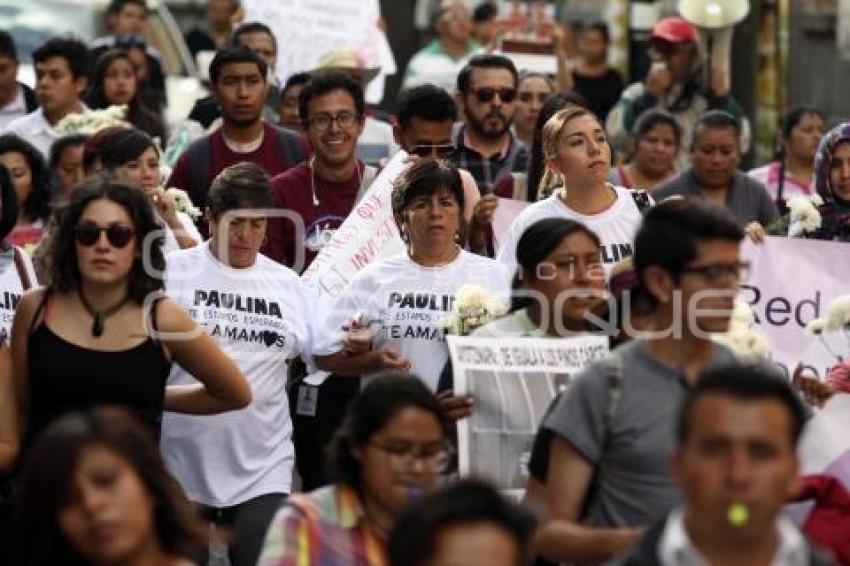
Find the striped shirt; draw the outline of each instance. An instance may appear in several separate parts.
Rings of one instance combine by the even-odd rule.
[[[385,541],[369,526],[359,498],[353,489],[342,485],[331,485],[306,494],[298,494],[291,496],[277,514],[269,527],[258,566],[297,566],[320,565],[325,566],[348,565],[384,566],[388,564],[385,549]]]

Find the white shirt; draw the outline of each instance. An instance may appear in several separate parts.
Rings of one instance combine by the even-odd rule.
[[[503,267],[491,259],[461,251],[458,257],[449,264],[437,267],[424,267],[411,260],[406,252],[368,265],[354,277],[345,292],[332,304],[324,315],[316,318],[314,355],[328,355],[340,352],[345,335],[341,328],[361,312],[363,324],[372,323],[377,332],[373,339],[373,349],[391,346],[400,355],[408,358],[411,363],[411,371],[421,378],[432,391],[436,390],[441,372],[448,358],[448,350],[444,339],[443,320],[450,313],[456,291],[465,284],[474,283],[490,291],[507,305],[510,293],[510,276]]]
[[[399,145],[395,142],[391,125],[387,123],[376,119],[370,116],[366,116],[364,123],[364,129],[357,141],[357,154],[359,158],[365,162],[372,164],[376,163],[381,159],[392,157],[399,149]]]
[[[24,291],[20,276],[15,264],[13,247],[11,246],[0,254],[0,346],[9,344],[11,337],[11,328],[16,308]],[[32,287],[36,287],[38,283],[31,259],[28,254],[21,249],[21,256],[23,260],[23,267],[29,278]]]
[[[13,133],[24,139],[33,145],[41,152],[45,159],[49,158],[50,149],[54,141],[60,136],[49,123],[43,113],[43,109],[39,108],[24,116],[13,121],[8,125],[3,133]],[[82,107],[80,112],[85,112],[89,109],[80,103]]]
[[[292,442],[292,426],[285,387],[287,375],[286,360],[299,354],[308,340],[307,315],[307,297],[300,279],[289,269],[260,254],[251,268],[237,269],[226,266],[213,256],[207,243],[168,255],[165,281],[168,295],[181,305],[239,366],[250,384],[253,400],[249,407],[212,416],[192,416],[166,412],[163,417],[161,450],[168,468],[178,479],[191,500],[214,507],[229,507],[264,494],[290,492],[294,453]],[[198,383],[184,370],[175,364],[168,381],[169,385]]]
[[[599,214],[587,215],[575,211],[567,207],[560,196],[560,191],[555,191],[547,198],[530,205],[520,213],[512,223],[503,244],[498,251],[496,258],[514,273],[517,269],[516,248],[518,242],[526,229],[537,221],[550,218],[562,218],[577,221],[594,232],[600,238],[602,259],[608,274],[615,263],[633,255],[633,240],[642,217],[630,191],[622,187],[611,187],[616,191],[617,199],[613,205]]]
[[[26,101],[23,87],[18,83],[15,97],[10,103],[0,109],[0,131],[5,130],[9,124],[27,114]]]
[[[709,562],[705,559],[698,549],[694,547],[685,527],[683,510],[673,510],[667,520],[663,532],[659,540],[658,552],[662,566],[709,566]],[[788,517],[780,516],[776,519],[776,527],[779,538],[779,545],[771,562],[771,566],[806,566],[810,564],[808,547],[804,538]]]
[[[163,230],[163,241],[162,250],[164,257],[174,251],[181,249],[174,232],[164,221],[158,210],[155,210],[155,215]],[[203,245],[203,239],[192,219],[188,214],[181,212],[177,212],[176,214],[182,225],[186,236],[193,238],[199,245]]]

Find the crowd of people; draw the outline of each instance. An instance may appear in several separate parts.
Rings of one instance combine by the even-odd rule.
[[[441,1],[432,15],[435,39],[411,59],[390,120],[367,104],[364,92],[375,73],[348,49],[334,50],[280,84],[274,74],[280,44],[264,23],[242,21],[237,0],[209,0],[205,24],[186,34],[192,53],[212,49],[208,97],[197,101],[187,121],[203,132],[190,142],[167,143],[185,124],[166,124],[159,55],[139,37],[147,11],[143,0],[111,0],[113,35],[88,45],[72,37],[53,37],[33,51],[36,90],[0,74],[0,209],[0,562],[25,566],[62,564],[151,565],[222,564],[512,565],[557,563],[821,565],[849,555],[846,543],[802,530],[783,513],[783,504],[801,496],[797,445],[812,409],[768,360],[745,360],[711,337],[728,329],[734,300],[750,269],[740,244],[790,235],[788,199],[814,199],[824,221],[808,238],[844,242],[850,240],[850,122],[826,131],[821,111],[806,107],[791,109],[781,125],[776,160],[746,173],[738,169],[750,141],[750,126],[721,71],[707,74],[695,27],[680,18],[662,18],[651,32],[652,67],[643,80],[627,87],[607,62],[608,28],[597,22],[577,29],[575,50],[561,25],[548,27],[558,61],[556,75],[523,70],[497,49],[494,5],[484,1],[472,15],[461,1]],[[504,307],[504,314],[468,330],[481,340],[606,335],[612,351],[558,391],[536,432],[523,502],[509,501],[483,478],[457,478],[457,422],[476,413],[476,399],[456,393],[445,322],[463,288],[474,284]],[[328,303],[320,303],[302,277],[399,152],[404,162],[383,208],[395,225],[379,238],[396,240],[400,254],[373,257]],[[65,130],[67,116],[124,105],[123,118],[87,132]],[[19,65],[13,36],[0,30],[0,64]],[[834,386],[817,388],[797,371],[809,398],[844,394]],[[506,227],[495,219],[509,206],[525,206]]]

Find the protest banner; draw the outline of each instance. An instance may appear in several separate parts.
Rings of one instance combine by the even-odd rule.
[[[355,274],[376,259],[390,256],[405,250],[394,219],[391,204],[392,189],[394,181],[406,166],[404,162],[407,154],[400,150],[384,168],[350,213],[302,275],[314,313],[321,313],[328,303],[341,294]],[[329,374],[310,368],[312,374],[307,378],[308,384],[319,385]]]
[[[601,336],[580,336],[562,339],[546,338],[483,338],[448,335],[447,340],[453,365],[454,389],[456,395],[471,395],[476,399],[472,416],[458,422],[459,474],[465,476],[485,477],[512,496],[522,496],[528,477],[527,467],[535,434],[552,400],[558,392],[567,388],[572,378],[589,364],[605,357],[608,352],[608,339]]]
[[[742,247],[742,257],[752,262],[752,273],[748,281],[742,281],[740,298],[753,307],[757,327],[765,336],[771,347],[774,363],[791,372],[811,343],[816,340],[805,333],[804,328],[812,319],[824,316],[830,301],[850,291],[847,284],[850,279],[850,263],[847,259],[850,248],[844,243],[777,237],[768,237],[762,245],[755,245],[747,240]],[[843,356],[850,354],[850,348],[845,340]]]
[[[378,27],[380,12],[378,0],[243,0],[247,21],[259,21],[269,25],[276,37],[279,48],[277,74],[284,78],[296,72],[312,70],[320,58],[331,49],[350,48],[355,50],[367,66],[381,68],[381,78],[372,81],[383,91],[383,76],[394,74],[396,70],[395,61],[384,34]],[[369,96],[369,102],[374,103],[380,102]]]

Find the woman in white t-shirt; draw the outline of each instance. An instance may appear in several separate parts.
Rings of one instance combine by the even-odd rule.
[[[117,130],[110,137],[109,142],[101,151],[99,157],[102,168],[108,171],[117,173],[138,183],[150,199],[157,219],[164,229],[162,251],[167,256],[171,251],[192,247],[201,242],[202,238],[192,219],[186,213],[177,211],[175,200],[161,187],[160,160],[159,151],[154,141],[146,132],[133,128]]]
[[[308,299],[299,277],[289,269],[258,253],[265,237],[267,219],[261,211],[273,207],[269,177],[257,165],[245,162],[225,169],[213,180],[208,197],[208,220],[211,238],[207,243],[168,255],[165,281],[167,294],[185,308],[241,369],[251,386],[253,401],[247,408],[211,417],[196,417],[167,413],[163,419],[161,449],[167,465],[180,482],[191,501],[199,505],[204,516],[231,533],[230,561],[235,566],[256,564],[266,529],[284,497],[290,493],[294,460],[291,420],[286,392],[287,360],[299,355],[308,340]],[[194,383],[194,378],[176,365],[169,377],[169,385]]]
[[[602,260],[608,270],[615,263],[632,255],[632,243],[643,209],[652,205],[652,199],[643,191],[634,192],[622,187],[614,187],[607,182],[610,170],[611,152],[603,127],[588,109],[570,104],[548,120],[543,129],[543,147],[547,169],[540,184],[541,188],[551,186],[554,177],[562,179],[562,186],[546,198],[529,206],[514,220],[497,255],[497,260],[509,267],[512,272],[516,269],[516,245],[524,230],[536,221],[546,218],[559,217],[580,222],[600,237]]]
[[[354,277],[346,290],[318,320],[313,354],[320,369],[343,375],[358,376],[389,368],[410,368],[434,391],[449,353],[445,343],[443,321],[451,309],[457,290],[466,283],[477,283],[507,303],[510,291],[510,274],[494,260],[465,252],[458,244],[463,210],[463,191],[460,173],[451,163],[427,159],[417,163],[401,174],[393,191],[392,206],[401,235],[407,247],[406,253],[371,263]]]

